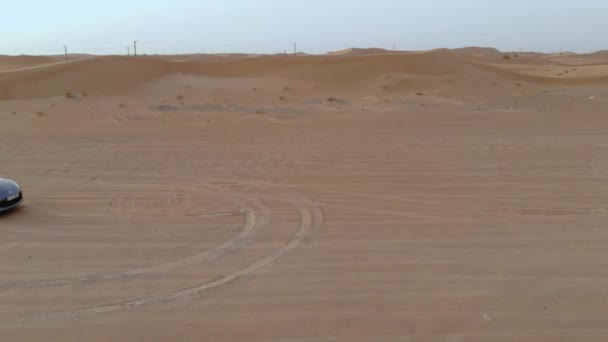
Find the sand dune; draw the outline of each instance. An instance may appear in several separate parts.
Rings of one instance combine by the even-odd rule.
[[[83,92],[115,94],[131,90],[154,79],[174,73],[186,73],[214,77],[271,77],[341,84],[348,83],[356,85],[387,73],[406,73],[436,75],[446,74],[455,71],[461,63],[448,50],[423,53],[415,53],[403,55],[386,55],[346,57],[336,60],[332,58],[314,56],[297,58],[281,56],[231,60],[202,60],[175,62],[155,58],[103,57],[83,60],[64,65],[57,65],[42,69],[18,71],[10,73],[0,74],[0,98],[31,98],[63,95],[67,92]]]
[[[56,61],[52,57],[36,56],[4,56],[0,55],[0,70],[14,69],[52,63]]]
[[[211,77],[230,78],[279,78],[298,81],[321,82],[329,86],[356,88],[369,87],[370,82],[382,83],[385,78],[388,85],[407,86],[409,78],[417,78],[426,88],[438,85],[435,79],[420,80],[423,75],[435,77],[449,75],[454,79],[470,77],[495,78],[494,82],[507,79],[536,82],[573,82],[578,83],[603,82],[608,75],[608,71],[603,63],[592,62],[588,65],[574,64],[580,66],[574,73],[564,67],[564,60],[528,57],[521,57],[506,61],[497,58],[497,50],[478,48],[469,48],[456,51],[440,50],[424,52],[393,54],[322,56],[295,57],[291,56],[257,56],[253,59],[240,56],[217,55],[213,58],[198,58],[193,56],[183,59],[144,57],[99,57],[80,60],[67,64],[45,65],[38,67],[0,73],[0,99],[61,96],[69,92],[80,93],[123,94],[156,79],[173,74],[188,74]],[[585,61],[584,56],[576,57]],[[405,80],[400,82],[394,79]]]
[[[494,48],[474,47],[467,47],[465,48],[461,48],[450,50],[457,54],[462,55],[473,57],[484,58],[501,58],[504,54],[498,50]]]
[[[82,341],[183,340],[366,341],[394,340],[603,341],[608,335],[605,276],[608,158],[606,107],[608,100],[608,72],[596,57],[584,55],[555,57],[527,54],[507,60],[491,48],[395,53],[347,53],[331,56],[196,55],[131,57],[99,56],[59,64],[36,58],[13,58],[0,73],[0,176],[18,180],[24,188],[26,201],[19,210],[0,216],[0,336],[7,341]]]
[[[392,53],[389,50],[377,48],[350,48],[348,49],[340,50],[338,51],[330,52],[326,55],[335,56],[355,56],[372,55],[376,55]]]

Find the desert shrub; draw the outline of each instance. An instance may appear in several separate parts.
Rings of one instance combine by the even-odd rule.
[[[511,58],[511,56],[509,55],[503,55],[503,60],[510,60]]]
[[[71,92],[67,92],[65,95],[65,98],[71,99],[75,97],[74,96]]]

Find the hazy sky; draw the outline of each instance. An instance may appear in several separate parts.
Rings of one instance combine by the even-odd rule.
[[[111,53],[126,53],[126,47],[135,40],[139,41],[139,51],[143,53],[235,52],[275,53],[292,48],[293,42],[298,42],[299,49],[305,52],[316,53],[352,47],[377,47],[392,48],[393,43],[401,50],[428,49],[440,47],[493,46],[503,50],[531,50],[552,52],[561,49],[580,52],[608,49],[608,1],[604,0],[247,0],[105,0],[91,1],[75,0],[53,1],[11,0],[2,4],[2,31],[0,35],[0,54],[54,54],[63,52],[62,45],[68,45],[70,51],[102,54]]]

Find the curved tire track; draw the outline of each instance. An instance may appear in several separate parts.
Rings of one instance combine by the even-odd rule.
[[[185,258],[160,264],[154,266],[119,272],[101,274],[97,274],[57,279],[34,281],[16,283],[0,284],[0,289],[48,287],[53,286],[60,286],[81,283],[89,283],[108,280],[129,278],[142,275],[163,273],[179,267],[183,267],[197,264],[218,258],[223,252],[232,248],[249,235],[258,227],[269,221],[271,215],[270,209],[258,200],[254,200],[253,207],[248,205],[243,207],[242,212],[245,218],[245,222],[239,233],[234,238],[230,239],[215,247]]]
[[[75,319],[105,313],[132,309],[147,305],[200,295],[208,291],[233,282],[275,262],[304,242],[311,231],[321,229],[323,222],[323,213],[320,207],[311,199],[303,194],[291,189],[263,183],[236,183],[232,184],[258,187],[262,190],[272,190],[282,194],[298,211],[300,218],[298,229],[288,242],[267,256],[251,264],[238,269],[214,280],[183,288],[127,300],[75,309],[57,311],[37,314],[26,314],[17,316],[7,317],[8,321],[25,322],[32,320]],[[236,237],[215,248],[184,259],[147,268],[116,273],[25,283],[20,284],[20,287],[31,287],[54,286],[90,281],[108,280],[148,273],[166,272],[174,268],[198,264],[221,256],[222,252],[238,245],[239,240],[244,238],[255,228],[267,223],[270,219],[271,211],[256,197],[253,201],[256,209],[246,214],[246,223],[240,234]],[[259,213],[259,219],[254,213]],[[1,320],[7,322],[6,318]]]

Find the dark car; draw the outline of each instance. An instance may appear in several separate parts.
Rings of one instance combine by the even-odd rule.
[[[0,212],[6,211],[11,209],[19,205],[23,201],[23,197],[21,189],[19,185],[15,182],[11,180],[7,179],[0,178]]]

